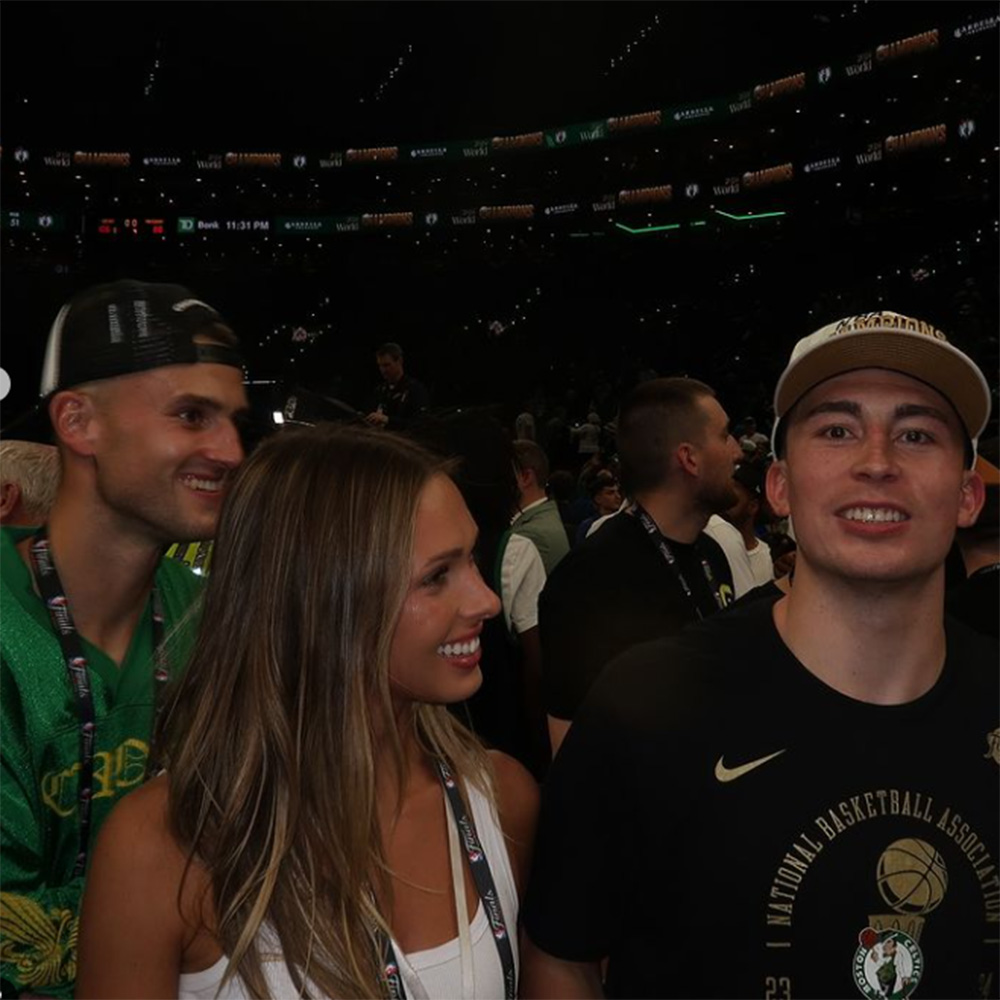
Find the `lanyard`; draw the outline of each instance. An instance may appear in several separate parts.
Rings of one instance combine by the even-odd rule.
[[[69,608],[68,601],[53,561],[45,525],[32,536],[31,553],[35,581],[49,613],[54,633],[60,645],[74,693],[80,728],[80,767],[78,788],[79,847],[73,873],[74,877],[84,874],[88,855],[94,778],[94,745],[96,734],[96,721],[87,660]],[[159,694],[168,676],[163,640],[164,618],[158,590],[154,587],[152,593],[153,671],[155,694]]]
[[[454,823],[461,837],[475,885],[489,921],[502,966],[506,1000],[513,1000],[516,995],[516,973],[509,933],[491,871],[472,821],[466,812],[454,778],[446,764],[438,758],[436,765],[450,807]],[[390,940],[386,937],[383,951],[384,970],[390,997],[394,1000],[406,1000],[406,994],[394,949]],[[460,935],[464,917],[466,923],[464,891],[460,893],[456,890],[456,904]],[[467,979],[471,979],[471,947],[468,970],[463,962],[463,986]],[[461,883],[461,874],[456,872],[456,857],[452,852],[453,880],[457,877]]]
[[[692,604],[699,620],[705,617],[685,577],[670,546],[649,514],[636,502],[630,510],[639,520],[647,534],[675,575],[685,595]],[[711,567],[703,554],[699,553],[702,570],[710,591],[718,607],[724,607]]]

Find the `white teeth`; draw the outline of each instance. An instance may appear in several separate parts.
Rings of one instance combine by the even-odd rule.
[[[908,516],[900,511],[888,508],[856,507],[843,512],[842,516],[846,519],[868,523],[900,522],[908,520]]]
[[[185,484],[191,488],[202,491],[208,491],[213,492],[219,490],[221,486],[221,480],[201,479],[190,476],[184,477]]]
[[[439,646],[437,650],[438,654],[448,657],[459,656],[467,656],[472,654],[478,650],[480,646],[480,640],[477,636],[476,638],[464,643],[449,643]]]

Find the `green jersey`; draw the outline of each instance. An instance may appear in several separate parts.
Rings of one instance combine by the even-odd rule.
[[[0,975],[23,991],[59,997],[72,997],[76,970],[77,920],[84,877],[72,875],[80,847],[77,803],[80,762],[80,719],[64,656],[44,602],[34,593],[31,574],[15,547],[35,529],[9,528],[0,531],[0,883]],[[96,726],[90,845],[115,802],[145,779],[154,708],[152,603],[144,611],[120,668],[98,648],[79,637],[88,663]],[[174,675],[187,659],[196,632],[192,608],[202,586],[198,578],[179,562],[165,559],[156,572],[156,586],[162,600],[167,657]]]

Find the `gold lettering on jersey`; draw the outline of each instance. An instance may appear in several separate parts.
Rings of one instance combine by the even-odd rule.
[[[110,798],[141,783],[145,777],[149,748],[148,743],[131,737],[111,751],[99,751],[94,756],[93,799]],[[48,772],[41,777],[40,787],[42,802],[63,818],[73,815],[77,808],[79,761],[61,771]]]
[[[855,827],[881,817],[911,817],[936,829],[958,846],[977,878],[982,893],[984,921],[989,924],[1000,923],[1000,873],[989,849],[978,834],[962,816],[949,807],[935,810],[933,797],[919,791],[889,788],[860,792],[832,805],[813,819],[815,829],[800,834],[777,863],[765,905],[767,926],[792,929],[796,898],[817,856],[830,844]],[[868,915],[873,927],[903,929],[917,940],[926,915],[895,911],[891,913]],[[928,854],[928,864],[944,866],[943,859],[930,841],[905,839],[888,846],[880,864],[891,865],[894,850],[905,852],[911,843]],[[942,877],[941,899],[947,884],[947,872]]]

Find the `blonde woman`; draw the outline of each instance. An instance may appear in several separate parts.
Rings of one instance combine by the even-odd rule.
[[[105,824],[94,853],[81,919],[78,997],[512,997],[516,995],[518,894],[526,876],[538,791],[525,769],[508,756],[486,752],[444,706],[469,697],[481,683],[478,633],[501,606],[474,565],[476,526],[440,460],[401,438],[364,429],[321,428],[284,434],[263,444],[238,472],[222,515],[199,639],[184,679],[162,714],[157,736],[164,773],[124,799]]]

